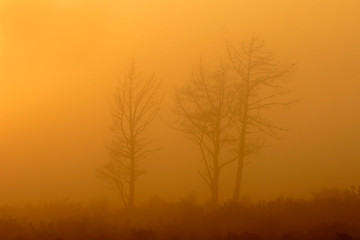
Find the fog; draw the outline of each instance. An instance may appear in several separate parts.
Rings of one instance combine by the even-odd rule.
[[[154,73],[161,79],[164,99],[160,113],[153,123],[149,133],[161,149],[140,163],[148,171],[138,180],[136,194],[138,204],[156,196],[172,201],[192,194],[202,202],[210,197],[207,187],[196,171],[202,168],[198,150],[184,135],[167,126],[174,116],[173,88],[184,84],[201,61],[210,67],[219,62],[220,56],[226,56],[226,42],[238,45],[254,36],[260,36],[279,62],[297,64],[289,79],[289,87],[292,97],[302,100],[289,110],[272,111],[271,120],[290,129],[281,140],[270,140],[262,151],[246,159],[241,196],[256,200],[267,200],[282,196],[309,197],[312,192],[322,188],[346,188],[360,183],[360,150],[358,142],[360,134],[360,82],[359,62],[360,56],[359,1],[261,0],[183,0],[179,1],[153,0],[94,0],[90,1],[32,0],[1,0],[0,9],[0,203],[23,203],[63,199],[84,200],[102,198],[118,199],[117,192],[95,176],[96,170],[109,159],[104,145],[111,139],[111,117],[109,107],[119,79],[123,78],[127,68],[134,58],[139,69],[146,77]],[[224,200],[231,197],[234,186],[235,167],[228,167],[222,172],[220,198]]]

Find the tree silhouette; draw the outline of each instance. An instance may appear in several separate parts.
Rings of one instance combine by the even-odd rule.
[[[148,79],[143,78],[141,74],[137,73],[135,68],[135,64],[132,64],[124,80],[120,82],[120,86],[118,87],[114,96],[114,101],[111,110],[114,122],[112,130],[114,135],[112,142],[106,147],[111,159],[104,167],[99,170],[99,175],[111,181],[118,188],[123,204],[131,209],[134,208],[135,194],[135,185],[137,178],[145,171],[139,168],[139,161],[143,159],[149,154],[157,150],[152,147],[153,139],[147,136],[147,131],[151,123],[159,110],[162,98],[159,95],[159,80],[154,76]]]
[[[297,102],[293,100],[291,101],[286,100],[286,94],[290,91],[284,90],[283,83],[287,78],[293,66],[282,67],[276,63],[271,53],[265,51],[263,41],[255,37],[241,47],[237,48],[228,43],[227,47],[230,65],[230,68],[236,77],[236,86],[235,119],[238,132],[238,139],[236,146],[237,167],[233,200],[237,201],[239,200],[242,175],[245,157],[260,150],[264,145],[264,134],[275,138],[279,137],[279,130],[286,130],[271,123],[265,116],[264,111],[277,106],[287,106]]]
[[[204,170],[198,172],[210,189],[212,204],[217,205],[219,200],[219,185],[220,173],[223,167],[232,161],[223,161],[222,152],[227,143],[231,142],[231,138],[229,132],[229,127],[232,121],[232,113],[231,109],[233,98],[232,88],[226,68],[222,67],[214,73],[210,74],[204,70],[201,65],[198,70],[193,72],[192,77],[185,87],[181,88],[175,90],[176,113],[178,117],[177,122],[177,129],[186,134],[199,148],[204,166]]]

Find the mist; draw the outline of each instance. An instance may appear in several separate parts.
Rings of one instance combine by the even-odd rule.
[[[1,0],[0,5],[0,176],[1,204],[19,204],[65,199],[84,201],[91,199],[108,198],[116,201],[119,195],[96,176],[96,170],[109,160],[105,147],[112,137],[111,129],[112,121],[109,106],[119,81],[124,75],[133,59],[144,76],[156,75],[161,81],[161,91],[164,95],[163,104],[149,131],[149,135],[155,138],[160,149],[140,163],[147,173],[138,180],[136,194],[138,203],[143,203],[156,196],[172,201],[191,195],[203,202],[210,198],[208,190],[196,170],[202,168],[198,150],[184,135],[167,126],[174,117],[173,90],[187,81],[200,62],[210,69],[226,56],[226,42],[239,46],[254,36],[260,36],[279,62],[296,64],[287,82],[292,97],[302,99],[297,105],[288,110],[277,110],[270,113],[271,120],[289,129],[281,140],[267,139],[266,148],[246,159],[241,196],[254,200],[270,200],[282,196],[309,198],[313,192],[323,188],[347,188],[360,183],[360,150],[358,146],[360,114],[359,77],[360,39],[358,1],[295,1],[273,0],[244,1],[234,0],[193,1],[137,0],[49,1]],[[234,186],[234,167],[228,167],[222,171],[220,196],[221,202],[231,197]]]

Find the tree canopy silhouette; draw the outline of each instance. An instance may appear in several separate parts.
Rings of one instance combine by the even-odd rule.
[[[235,87],[236,91],[235,112],[234,116],[238,132],[238,138],[235,151],[237,159],[237,168],[233,201],[239,200],[242,175],[245,157],[259,151],[264,145],[264,134],[275,138],[279,137],[279,131],[284,129],[274,124],[266,118],[264,112],[274,107],[283,106],[288,106],[294,104],[298,100],[287,100],[286,95],[290,92],[284,89],[284,82],[288,77],[294,65],[281,67],[276,61],[271,53],[265,50],[263,41],[257,37],[253,37],[247,44],[243,44],[239,49],[230,44],[227,45],[229,63],[230,69],[235,75]]]
[[[229,127],[232,121],[233,88],[229,78],[227,70],[223,67],[212,73],[207,72],[201,65],[198,70],[193,72],[191,80],[184,87],[175,90],[176,113],[178,117],[177,122],[178,129],[189,137],[198,147],[201,153],[204,169],[198,172],[210,189],[212,202],[216,206],[219,200],[219,185],[220,173],[224,166],[230,163],[231,161],[224,159],[223,152],[225,145],[232,141],[229,131]]]
[[[147,131],[154,118],[158,113],[162,99],[159,95],[159,90],[160,82],[154,75],[149,78],[144,78],[141,74],[136,72],[135,64],[133,63],[122,81],[116,91],[111,109],[114,122],[112,129],[114,137],[112,141],[107,147],[108,152],[111,159],[104,167],[99,170],[99,175],[111,181],[118,188],[123,204],[131,209],[134,207],[135,197],[135,184],[138,177],[145,172],[139,166],[139,162],[157,149],[152,146],[155,140],[147,135]]]

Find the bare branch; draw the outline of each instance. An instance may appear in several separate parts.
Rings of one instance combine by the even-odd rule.
[[[114,120],[114,124],[112,128],[114,135],[113,141],[107,146],[107,150],[110,157],[110,162],[99,171],[103,177],[111,181],[117,188],[120,194],[123,204],[131,208],[134,206],[135,180],[146,171],[138,169],[137,162],[157,150],[151,147],[154,140],[146,136],[146,132],[149,126],[159,111],[162,100],[159,96],[159,91],[160,83],[155,76],[145,80],[140,73],[136,73],[136,68],[134,63],[132,63],[125,78],[121,81],[114,95],[114,101],[111,105],[111,112]]]

